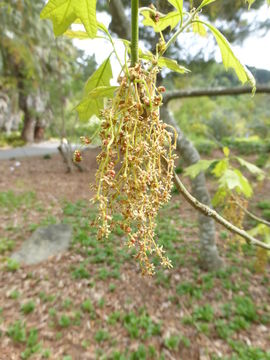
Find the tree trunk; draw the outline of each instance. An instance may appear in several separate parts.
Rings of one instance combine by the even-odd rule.
[[[34,138],[35,128],[36,121],[33,118],[29,113],[27,109],[25,109],[24,112],[24,123],[21,138],[26,142],[30,142],[28,143],[34,142]]]
[[[203,269],[208,270],[216,270],[222,267],[223,262],[219,256],[215,241],[216,235],[215,224],[214,220],[200,213],[199,212],[198,217],[200,244],[200,264]],[[167,106],[161,106],[161,117],[163,121],[173,126],[176,130],[178,134],[177,145],[177,149],[187,165],[192,165],[200,160],[200,155],[194,146],[184,135],[179,128],[174,119]],[[202,171],[196,178],[192,180],[192,194],[201,202],[211,207],[211,202],[209,194],[206,187],[204,174]]]

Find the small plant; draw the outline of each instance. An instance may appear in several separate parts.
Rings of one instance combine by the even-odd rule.
[[[84,264],[80,264],[79,267],[75,268],[75,270],[73,270],[72,275],[74,279],[88,279],[90,276],[89,272],[86,270],[88,269],[86,269]]]
[[[214,319],[214,312],[213,308],[209,305],[205,305],[201,307],[196,307],[192,315],[195,321],[199,321],[210,322]]]
[[[21,343],[25,343],[26,341],[27,336],[26,335],[26,328],[25,323],[23,323],[20,321],[15,321],[14,323],[10,325],[7,331],[8,336],[15,342]]]
[[[41,349],[41,345],[42,344],[38,343],[38,333],[37,329],[30,329],[27,340],[26,345],[26,349],[21,353],[21,357],[23,360],[31,357],[31,355],[36,353]]]
[[[108,324],[111,325],[115,325],[121,318],[121,313],[118,311],[114,311],[116,312],[112,312],[109,317],[108,320]]]
[[[176,335],[172,335],[164,339],[164,345],[170,350],[174,350],[178,349],[179,345],[181,339],[180,336]]]
[[[5,254],[5,253],[13,250],[15,244],[14,241],[6,239],[7,238],[1,238],[0,241],[0,255]]]
[[[32,301],[29,301],[21,306],[21,310],[25,315],[29,314],[33,312],[35,308],[35,304],[34,301],[30,300]]]
[[[97,342],[103,342],[109,339],[110,337],[109,333],[107,333],[109,332],[103,329],[101,329],[97,331],[94,337]]]
[[[139,338],[146,339],[152,336],[159,335],[161,331],[159,323],[154,323],[147,313],[143,312],[138,316],[135,313],[131,312],[127,314],[123,317],[123,319],[124,325],[127,330],[129,334],[132,338]]]
[[[257,318],[257,314],[255,305],[251,298],[249,297],[237,296],[232,300],[234,300],[235,308],[235,314],[239,315],[243,317],[248,321],[254,322]]]
[[[68,309],[71,308],[71,307],[73,304],[72,300],[70,298],[66,298],[68,299],[65,299],[62,305],[62,306],[64,309]]]
[[[59,326],[63,328],[65,328],[69,327],[72,323],[72,322],[71,318],[67,315],[63,314],[64,315],[61,315],[58,321]]]
[[[116,285],[112,283],[110,283],[109,286],[109,290],[110,292],[114,292],[116,288]]]
[[[88,299],[84,301],[81,306],[83,311],[85,312],[92,313],[94,311],[94,307],[91,301],[91,300]]]
[[[49,359],[51,356],[51,350],[49,349],[44,349],[42,353],[42,359]]]
[[[17,290],[13,290],[9,295],[10,298],[14,300],[17,300],[20,296],[20,292]]]
[[[5,266],[7,271],[10,272],[17,272],[15,271],[19,270],[20,266],[19,262],[15,260],[10,258],[11,259],[7,259],[6,266]]]

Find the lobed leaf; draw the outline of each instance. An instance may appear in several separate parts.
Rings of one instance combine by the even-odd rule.
[[[203,37],[206,37],[207,36],[207,32],[205,26],[201,23],[197,21],[194,21],[192,24],[193,32],[198,34]],[[197,16],[196,15],[195,20],[197,20],[200,18]]]
[[[56,36],[58,36],[66,32],[70,25],[78,19],[82,22],[90,38],[94,38],[97,32],[96,9],[96,0],[48,0],[50,1],[46,4],[41,13],[41,19],[50,19],[53,24],[53,29]]]
[[[158,21],[156,21],[151,17],[152,13],[149,10],[145,10],[140,13],[144,16],[143,24],[146,26],[152,26],[155,32],[159,32],[164,30],[168,27],[170,26],[172,31],[173,28],[174,29],[181,20],[181,17],[178,11],[169,12],[169,13],[165,15],[160,17]]]
[[[158,57],[158,65],[162,68],[166,67],[171,70],[178,73],[183,74],[191,71],[189,70],[183,66],[179,65],[175,60],[164,57],[160,57],[159,59]]]
[[[63,34],[66,36],[70,38],[74,38],[78,39],[83,40],[89,39],[89,36],[87,32],[83,31],[78,31],[68,30]]]
[[[183,0],[168,0],[171,5],[173,5],[178,11],[180,15],[181,25],[183,21]]]
[[[76,109],[78,113],[79,117],[81,121],[88,121],[91,117],[91,116],[95,115],[99,116],[100,110],[104,108],[103,107],[104,98],[112,98],[117,87],[115,86],[102,86],[95,88],[91,91],[90,91],[86,97],[84,97],[82,101],[77,105]]]
[[[244,1],[248,2],[249,6],[249,10],[252,5],[256,0],[246,0]],[[270,0],[268,0],[268,1],[269,1]]]
[[[224,201],[226,197],[228,194],[227,190],[223,188],[219,188],[221,189],[218,189],[211,201],[213,206],[215,207],[221,204],[224,204]]]
[[[215,0],[203,0],[200,6],[201,9],[203,7],[210,4],[211,3],[217,1]]]
[[[228,161],[227,159],[223,159],[223,160],[218,161],[213,170],[212,169],[212,174],[213,174],[218,178],[220,178],[224,172],[228,169],[229,163],[228,165]]]
[[[185,176],[189,176],[192,179],[199,175],[202,172],[207,170],[213,163],[217,161],[216,159],[212,160],[200,160],[196,163],[195,164],[190,166],[185,169],[184,174]]]
[[[87,94],[92,90],[97,87],[102,86],[108,86],[110,85],[110,81],[112,77],[112,71],[110,61],[110,55],[100,66],[90,77],[87,81],[85,86],[84,93]]]
[[[229,68],[235,69],[234,70],[239,79],[243,84],[249,82],[253,89],[253,94],[256,89],[256,83],[254,77],[244,64],[243,65],[235,55],[229,43],[225,37],[212,25],[201,20],[194,20],[201,23],[208,27],[212,32],[215,37],[220,49],[224,66],[226,70]]]
[[[265,175],[263,170],[262,170],[255,165],[241,158],[237,157],[236,158],[237,160],[240,164],[241,165],[247,168],[251,173],[256,175],[260,177],[260,179],[263,179]]]
[[[232,170],[233,169],[227,169],[220,178],[219,180],[220,188],[222,188],[232,190],[234,189],[237,193],[241,193],[247,197],[247,198],[251,197],[251,196],[253,192],[249,182],[240,171],[236,169]]]

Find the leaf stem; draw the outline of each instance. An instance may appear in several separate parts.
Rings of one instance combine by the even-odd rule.
[[[185,22],[173,35],[168,41],[166,44],[165,49],[162,54],[163,55],[167,50],[170,46],[171,45],[176,41],[178,36],[190,25],[197,14],[200,10],[200,8],[199,8],[195,10],[194,11],[194,12],[190,14],[188,18]]]
[[[137,63],[139,58],[138,53],[139,32],[139,0],[131,0],[131,64],[133,67]]]

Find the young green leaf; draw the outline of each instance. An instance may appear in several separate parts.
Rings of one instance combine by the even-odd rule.
[[[230,149],[227,147],[223,147],[223,152],[225,156],[225,157],[229,157],[230,153]]]
[[[182,25],[183,19],[183,0],[168,0],[169,2],[170,3],[177,9],[180,15],[181,23]]]
[[[248,181],[239,170],[235,169],[234,170],[230,169],[227,169],[220,178],[219,180],[220,188],[228,189],[231,190],[236,189],[237,193],[241,193],[247,197],[247,198],[251,197],[251,196],[253,192],[251,187]]]
[[[193,32],[199,34],[200,36],[205,37],[207,36],[207,32],[204,25],[201,23],[197,21],[194,21],[192,24]],[[195,20],[197,20],[200,18],[197,16],[196,15]]]
[[[66,36],[70,38],[74,38],[78,39],[83,40],[89,39],[89,36],[87,32],[83,31],[78,31],[68,30],[63,34]]]
[[[248,5],[249,10],[250,8],[255,1],[256,0],[246,0],[247,3],[248,1],[249,7]]]
[[[220,49],[224,66],[225,66],[226,70],[229,68],[233,68],[240,81],[244,84],[244,83],[249,82],[253,89],[253,94],[256,89],[256,85],[255,80],[253,76],[246,66],[242,64],[238,58],[235,55],[230,45],[225,37],[212,25],[201,20],[195,20],[201,23],[208,27],[212,32],[215,37]]]
[[[186,176],[188,176],[192,179],[199,175],[199,173],[205,171],[216,161],[218,161],[215,159],[213,160],[201,160],[196,163],[195,164],[190,166],[185,169],[184,174]]]
[[[85,86],[84,92],[86,95],[92,90],[97,87],[102,86],[108,86],[110,85],[110,81],[112,77],[112,71],[110,61],[110,55],[100,66],[90,77],[87,81],[86,85]]]
[[[163,16],[160,16],[158,20],[153,19],[151,11],[145,10],[140,13],[144,16],[143,24],[146,26],[152,26],[155,32],[159,32],[164,30],[168,27],[170,26],[172,31],[173,28],[174,29],[181,20],[181,17],[178,11],[169,12],[169,13]]]
[[[227,159],[223,159],[223,160],[218,161],[211,173],[215,175],[218,178],[220,178],[224,172],[228,169],[229,163],[228,165],[228,161]]]
[[[115,86],[101,86],[91,90],[76,107],[79,117],[81,121],[88,121],[91,117],[91,116],[95,115],[99,116],[100,110],[103,109],[104,98],[112,98],[117,87]]]
[[[236,158],[237,160],[240,164],[241,165],[247,168],[251,173],[256,175],[260,177],[260,179],[263,179],[265,176],[264,171],[259,168],[255,165],[241,158],[237,157]]]
[[[270,228],[267,226],[263,224],[259,224],[254,228],[253,228],[247,232],[250,234],[250,235],[255,237],[259,236],[263,236],[264,238],[264,242],[270,244]]]
[[[210,4],[211,3],[217,1],[215,0],[203,0],[199,8],[201,8],[205,6]]]
[[[215,207],[221,204],[224,204],[224,201],[227,195],[228,195],[228,191],[224,188],[220,188],[215,194],[211,201],[213,206]]]
[[[52,20],[54,32],[56,36],[63,34],[76,19],[80,20],[84,26],[86,31],[90,38],[94,38],[97,32],[96,11],[96,0],[48,0],[50,1],[46,4],[41,13],[41,19],[48,19]]]
[[[160,57],[159,59],[158,57],[158,64],[161,68],[165,67],[175,72],[182,74],[189,72],[191,71],[189,70],[183,66],[179,65],[175,60],[164,57]]]

